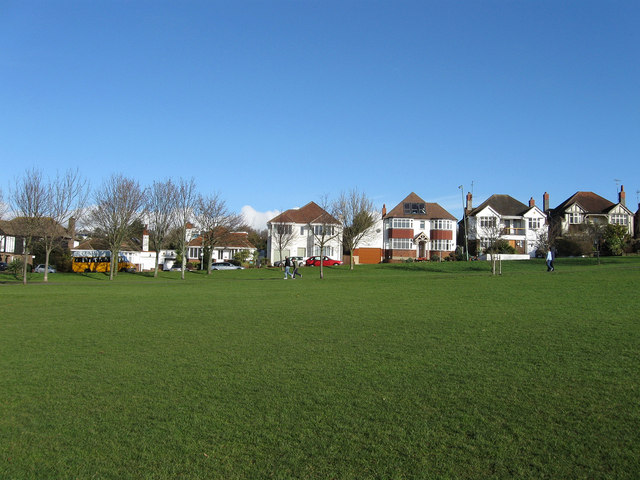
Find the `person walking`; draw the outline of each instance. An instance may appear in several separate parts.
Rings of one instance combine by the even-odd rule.
[[[285,274],[284,278],[285,280],[289,277],[287,276],[291,276],[292,279],[296,279],[295,278],[291,272],[291,269],[290,271],[292,264],[291,259],[290,257],[286,257],[285,262]]]
[[[293,275],[294,280],[297,274],[301,279],[302,278],[302,274],[298,272],[299,266],[299,262],[295,259],[293,259],[293,268],[294,266]]]
[[[547,269],[548,272],[554,271],[554,267],[553,262],[554,258],[553,253],[551,249],[549,249],[547,253],[546,259]]]

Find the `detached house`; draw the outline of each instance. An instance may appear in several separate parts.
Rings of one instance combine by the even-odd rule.
[[[626,194],[622,185],[618,197],[618,203],[614,203],[592,192],[580,191],[571,196],[555,208],[549,210],[549,214],[554,236],[561,236],[568,234],[578,233],[589,223],[605,225],[610,224],[624,225],[630,235],[634,235],[634,215],[626,206]],[[545,202],[548,206],[548,195],[545,193]]]
[[[437,203],[428,203],[413,192],[386,214],[383,208],[383,242],[384,258],[386,262],[397,262],[409,259],[430,259],[434,254],[444,258],[456,250],[455,234],[456,230],[456,218]]]
[[[342,242],[341,223],[334,217],[314,202],[310,202],[301,208],[287,210],[267,222],[268,233],[267,246],[267,254],[272,263],[288,256],[296,256],[305,257],[319,255],[324,255],[341,260],[342,254]],[[321,252],[321,244],[324,244]]]
[[[227,261],[234,258],[235,254],[244,251],[248,252],[249,259],[257,249],[249,240],[247,232],[223,232],[218,234],[221,241],[213,247],[212,260],[214,262]],[[189,262],[199,263],[203,257],[203,235],[197,235],[188,243],[187,260]]]
[[[503,240],[515,249],[516,253],[525,256],[534,257],[540,241],[547,231],[547,218],[544,212],[537,207],[533,198],[529,200],[528,206],[508,195],[500,194],[494,194],[476,208],[472,207],[472,194],[467,194],[465,211],[467,226],[467,237],[470,253],[480,255],[497,240]],[[460,224],[464,232],[464,220]]]

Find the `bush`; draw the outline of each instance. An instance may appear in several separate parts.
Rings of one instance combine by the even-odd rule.
[[[22,260],[18,258],[14,258],[9,264],[8,267],[8,271],[15,275],[18,275],[23,269],[23,264]]]
[[[593,253],[593,243],[591,239],[586,236],[578,235],[567,235],[557,239],[556,242],[557,255],[562,256],[578,256],[589,255]]]
[[[237,266],[241,266],[241,262],[235,258],[229,260],[227,261],[233,265]]]

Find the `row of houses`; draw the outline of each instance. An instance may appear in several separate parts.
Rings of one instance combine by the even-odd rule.
[[[626,194],[622,185],[616,204],[592,192],[579,191],[554,208],[550,208],[549,195],[545,191],[541,209],[531,197],[527,205],[508,195],[494,194],[474,208],[472,193],[467,193],[463,219],[459,220],[437,203],[427,202],[415,193],[410,194],[389,211],[383,206],[375,226],[351,254],[357,263],[376,263],[448,257],[460,245],[473,255],[480,254],[497,238],[509,244],[520,258],[534,257],[545,235],[561,236],[575,233],[588,224],[622,224],[630,235],[639,237],[640,205],[635,215],[626,205]],[[338,259],[343,256],[341,222],[314,202],[310,202],[304,206],[285,211],[267,222],[268,235],[266,256],[272,263],[290,255],[304,257],[322,255]],[[24,243],[19,231],[19,218],[8,221],[0,221],[0,261],[9,262],[24,252]],[[227,261],[243,250],[249,258],[254,256],[257,248],[250,243],[247,232],[229,232],[224,238],[224,242],[213,249],[213,261]],[[150,251],[148,234],[146,230],[139,241],[131,241],[124,245],[121,254],[140,271],[152,270],[155,265],[155,251]],[[105,248],[99,240],[87,238],[79,240],[75,232],[75,226],[71,221],[61,243],[70,249],[72,256],[91,256]],[[201,265],[203,257],[203,236],[194,225],[188,225],[187,234],[189,240],[186,255],[188,262]],[[176,258],[176,251],[163,249],[160,253],[160,262],[164,268],[171,268]]]
[[[481,254],[498,238],[511,246],[516,253],[512,258],[533,258],[546,238],[576,233],[587,224],[615,224],[625,226],[629,235],[639,237],[640,205],[635,215],[626,205],[626,194],[622,185],[616,204],[592,192],[579,191],[554,208],[550,208],[549,195],[545,191],[541,209],[532,197],[526,204],[508,195],[494,194],[474,208],[472,193],[467,193],[463,219],[459,220],[437,203],[429,203],[413,192],[388,212],[385,204],[371,233],[352,253],[356,263],[396,262],[410,260],[428,260],[435,256],[442,258],[451,255],[459,244],[473,255]],[[321,251],[317,235],[329,225],[339,228],[341,223],[311,201],[302,208],[287,210],[268,222],[267,256],[274,262],[288,256],[310,256],[323,254],[338,259],[342,253],[342,236],[331,235]]]

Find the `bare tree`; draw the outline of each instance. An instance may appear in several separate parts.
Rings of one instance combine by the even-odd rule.
[[[324,256],[329,244],[342,235],[342,230],[340,222],[328,211],[333,207],[327,195],[321,197],[320,206],[322,213],[316,218],[310,221],[307,225],[311,234],[313,235],[314,245],[318,247],[320,254],[320,278],[324,279]]]
[[[85,207],[88,194],[88,183],[77,170],[68,170],[62,175],[56,174],[55,178],[49,182],[46,210],[46,217],[43,222],[41,236],[45,251],[45,266],[44,281],[48,282],[48,268],[51,253],[65,235],[74,235],[74,231],[69,232],[64,229],[63,225],[69,225],[70,230],[75,230],[75,222]]]
[[[280,264],[280,269],[284,270],[283,253],[289,247],[296,235],[294,228],[294,220],[288,217],[287,213],[285,212],[279,216],[275,218],[279,221],[270,223],[270,230],[269,235],[273,244],[278,252]],[[272,258],[272,263],[275,263]]]
[[[119,253],[123,242],[130,232],[131,227],[135,220],[139,220],[144,216],[145,192],[136,180],[127,178],[120,174],[114,174],[105,181],[95,194],[95,207],[91,213],[92,220],[96,227],[104,235],[111,253],[110,277],[112,281],[117,270]]]
[[[176,203],[177,189],[175,185],[171,180],[161,182],[154,181],[146,200],[146,207],[148,218],[149,243],[156,253],[155,260],[154,278],[158,277],[160,251],[165,248],[170,231],[175,225],[177,207]]]
[[[185,274],[187,255],[187,247],[189,240],[187,237],[187,230],[194,213],[198,198],[195,181],[193,178],[186,180],[181,178],[176,187],[176,208],[175,208],[178,237],[177,241],[178,249],[182,255],[181,274],[181,279],[185,280]]]
[[[9,200],[13,213],[15,217],[14,222],[23,240],[23,264],[22,268],[23,284],[27,284],[27,268],[29,256],[32,252],[34,239],[41,233],[44,218],[49,200],[49,192],[43,180],[41,171],[36,169],[26,170],[23,177],[16,179],[15,186],[11,191]]]
[[[354,270],[354,251],[360,243],[374,233],[377,215],[374,211],[374,206],[372,201],[367,197],[365,193],[360,193],[356,188],[347,193],[342,192],[333,207],[337,218],[341,222],[343,237],[343,247],[350,252],[350,270]]]
[[[203,244],[203,261],[207,257],[207,275],[211,274],[213,251],[216,246],[221,245],[227,241],[230,233],[236,230],[242,223],[242,216],[229,211],[224,200],[221,199],[219,193],[212,194],[214,195],[204,197],[200,196],[197,203],[196,216],[202,232]]]

